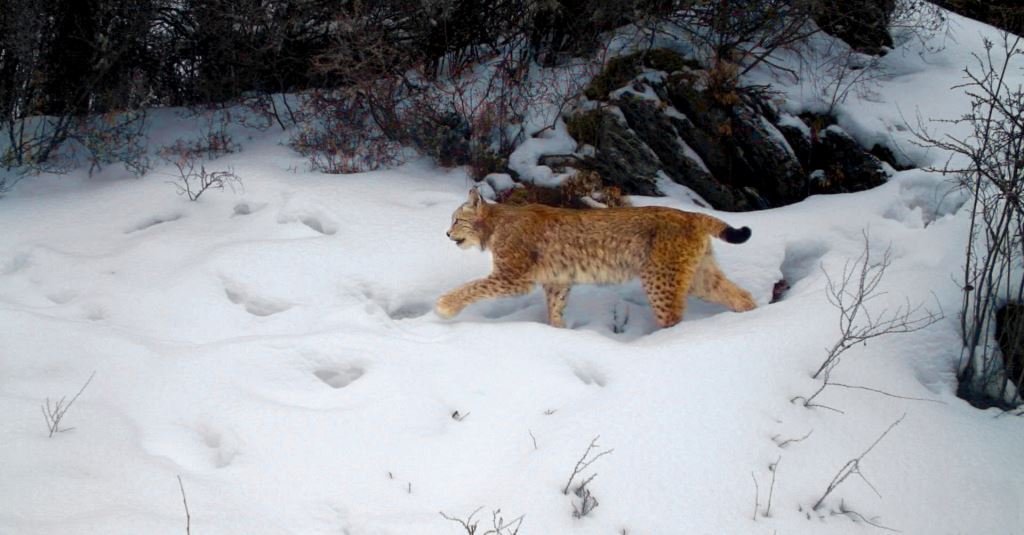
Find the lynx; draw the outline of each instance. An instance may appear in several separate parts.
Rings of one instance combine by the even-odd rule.
[[[470,189],[468,201],[455,210],[447,236],[464,250],[476,246],[493,254],[493,269],[490,275],[457,288],[438,298],[435,310],[440,317],[451,318],[476,300],[529,293],[535,283],[542,286],[546,297],[549,324],[564,328],[563,312],[571,285],[621,283],[639,277],[659,327],[670,327],[681,321],[689,292],[702,299],[724,305],[734,311],[746,311],[757,307],[751,294],[726,278],[712,257],[709,236],[733,243],[743,243],[752,235],[748,227],[737,229],[712,216],[662,207],[635,207],[583,210],[555,208],[540,205],[510,206],[486,203],[475,189]]]

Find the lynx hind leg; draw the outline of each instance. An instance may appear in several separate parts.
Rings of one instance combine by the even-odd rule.
[[[696,270],[695,262],[675,259],[672,263],[659,264],[652,261],[643,271],[641,275],[641,281],[659,326],[663,328],[670,327],[680,322],[685,312],[687,294]]]
[[[551,326],[560,328],[564,328],[563,312],[565,307],[568,294],[571,288],[570,286],[554,285],[544,284],[543,287],[546,299],[548,314],[548,321]]]
[[[456,315],[467,306],[481,299],[514,296],[528,293],[532,287],[532,282],[513,278],[488,276],[487,278],[475,280],[457,288],[440,297],[436,303],[435,310],[438,315],[444,318],[450,318]]]
[[[737,312],[749,311],[756,308],[756,304],[750,293],[729,280],[721,270],[710,251],[702,258],[696,274],[690,291],[697,297],[710,302],[721,304]]]

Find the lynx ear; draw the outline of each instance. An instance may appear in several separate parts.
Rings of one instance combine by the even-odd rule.
[[[480,195],[478,190],[474,187],[469,190],[468,201],[469,206],[475,208],[476,208],[484,203]]]

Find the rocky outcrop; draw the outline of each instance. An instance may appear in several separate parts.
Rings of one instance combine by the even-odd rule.
[[[834,124],[815,130],[799,118],[779,113],[769,101],[757,93],[736,88],[724,95],[704,87],[705,74],[684,61],[666,62],[666,52],[660,51],[661,63],[679,67],[674,73],[655,73],[636,67],[633,78],[624,78],[622,65],[616,66],[615,81],[629,80],[624,88],[608,90],[610,76],[602,77],[601,89],[590,94],[601,101],[591,101],[589,110],[579,111],[566,120],[570,135],[580,143],[577,166],[600,173],[606,183],[619,188],[626,194],[659,195],[659,182],[667,179],[690,188],[718,209],[737,211],[765,208],[793,203],[815,193],[850,192],[877,186],[887,178],[882,163]]]
[[[811,182],[809,193],[853,192],[872,188],[882,184],[887,178],[880,159],[865,150],[848,134],[838,126],[832,125],[819,132],[816,141],[812,146],[810,164],[813,175],[821,178]]]
[[[892,16],[896,6],[896,0],[846,0],[842,2],[817,2],[812,12],[813,19],[823,31],[844,41],[856,50],[871,54],[882,54],[885,48],[893,47],[893,41],[889,32]]]

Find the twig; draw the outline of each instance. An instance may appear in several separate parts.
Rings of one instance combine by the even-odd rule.
[[[767,504],[764,514],[765,517],[770,517],[773,494],[777,471],[778,466],[781,460],[781,454],[775,463],[769,466],[769,470],[771,471],[772,475],[771,482]]]
[[[191,531],[190,530],[191,520],[190,513],[185,492],[183,485],[181,476],[179,474],[177,477],[183,501],[185,511],[186,515],[186,534],[190,535]]]
[[[834,515],[839,514],[847,516],[856,521],[858,519],[874,527],[888,531],[898,533],[901,531],[899,530],[885,526],[877,522],[873,519],[869,519],[861,514],[855,511],[846,508],[844,503],[841,500],[838,512],[830,513]]]
[[[50,398],[46,398],[46,403],[41,408],[49,430],[49,435],[50,439],[55,433],[68,431],[74,428],[70,428],[60,429],[60,423],[66,413],[91,382],[97,372],[94,371],[80,389],[71,400],[66,403],[64,397],[52,404]]]
[[[507,522],[501,515],[501,509],[492,510],[492,527],[480,535],[517,535],[524,521],[525,515],[521,515]],[[473,519],[483,508],[482,506],[476,509],[464,519],[453,517],[448,515],[442,511],[438,513],[445,519],[458,524],[465,530],[466,535],[475,535],[479,526],[479,522]]]
[[[863,452],[858,456],[848,461],[836,474],[824,493],[813,506],[812,510],[818,510],[826,498],[848,477],[852,474],[858,474],[877,494],[877,490],[867,480],[860,471],[860,462],[883,438],[905,418],[906,413],[894,422]]]
[[[563,494],[567,495],[573,480],[578,475],[595,461],[604,456],[613,452],[615,449],[609,449],[597,454],[588,460],[592,450],[598,447],[597,442],[599,435],[594,437],[584,453],[577,462],[569,479],[563,489]]]
[[[870,391],[890,397],[907,400],[928,402],[940,404],[946,404],[944,401],[932,399],[912,397],[897,395],[874,388],[854,385],[850,385],[839,383],[829,382],[828,385],[844,388]]]
[[[755,475],[752,470],[751,475],[755,488],[755,502],[753,511],[752,515],[752,519],[756,522],[757,518],[757,512],[760,504],[759,501],[759,487],[758,482]]]
[[[468,515],[465,520],[449,516],[445,512],[441,511],[438,513],[446,520],[457,523],[463,527],[468,535],[474,535],[477,528],[478,522],[474,522],[473,517],[484,507],[480,506]]]
[[[789,400],[793,403],[795,403],[799,400],[803,400],[802,401],[803,406],[807,408],[820,408],[828,410],[835,412],[839,414],[845,414],[845,412],[839,409],[825,405],[817,403],[812,403],[809,399],[802,396],[797,396]],[[811,396],[812,400],[823,388]]]
[[[775,442],[778,447],[783,449],[792,443],[800,442],[806,439],[814,432],[812,428],[807,434],[800,438],[788,439],[781,441],[776,440],[780,435],[776,435],[772,437],[773,442]]]

